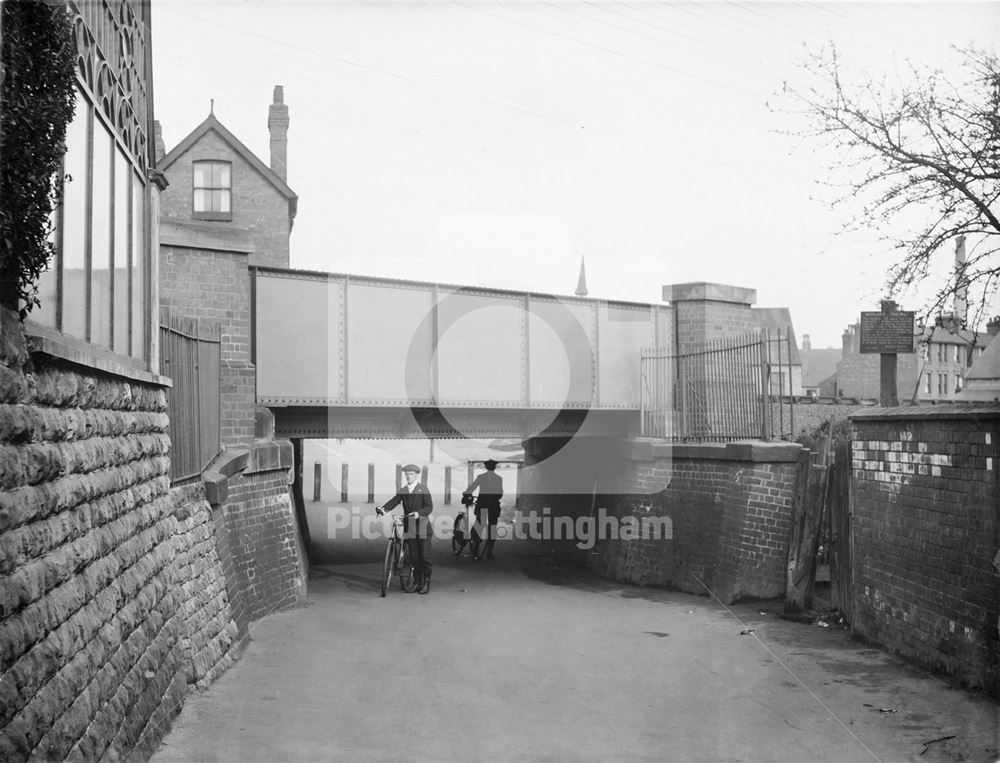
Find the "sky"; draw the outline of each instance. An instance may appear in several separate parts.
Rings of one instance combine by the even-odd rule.
[[[660,303],[663,285],[703,280],[757,289],[757,307],[790,307],[796,335],[810,334],[813,347],[840,347],[842,331],[864,310],[878,309],[890,255],[872,234],[838,235],[851,209],[831,211],[823,184],[838,159],[793,136],[807,125],[782,109],[782,90],[802,84],[805,57],[831,41],[852,71],[893,75],[912,63],[957,69],[952,45],[991,48],[1000,36],[1000,2],[761,2],[757,0],[665,3],[642,0],[543,0],[464,2],[371,2],[363,0],[156,0],[152,5],[155,113],[169,151],[213,110],[217,118],[267,164],[269,160],[267,118],[274,85],[282,85],[289,110],[288,184],[300,197],[291,240],[290,266],[295,268],[572,295],[583,260],[590,297]],[[931,292],[902,295],[903,309],[919,309]],[[953,250],[941,254],[939,270],[953,262]]]

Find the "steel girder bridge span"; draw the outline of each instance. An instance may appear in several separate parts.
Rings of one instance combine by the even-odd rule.
[[[291,438],[514,438],[636,435],[640,424],[640,348],[672,344],[672,313],[667,306],[298,270],[251,268],[252,357],[256,368],[257,402],[273,411],[277,436]]]

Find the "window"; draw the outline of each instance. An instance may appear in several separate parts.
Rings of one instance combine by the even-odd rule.
[[[938,362],[944,362],[946,359],[946,346],[943,344],[937,344],[937,351],[938,349],[937,356]]]
[[[954,392],[956,393],[961,392],[962,388],[962,375],[957,373],[954,376]]]
[[[960,356],[961,358],[961,349],[960,345],[955,344],[954,347],[954,363],[961,363]]]
[[[40,305],[29,316],[30,322],[113,352],[148,371],[152,344],[156,341],[149,328],[157,317],[150,299],[152,264],[150,245],[151,182],[149,172],[148,116],[151,105],[151,74],[147,67],[149,2],[124,0],[114,3],[68,3],[77,31],[78,59],[76,105],[73,121],[67,127],[61,202],[53,217],[54,257],[38,282]]]
[[[938,395],[948,395],[948,375],[945,373],[938,373]]]
[[[929,360],[930,352],[929,344],[924,344],[921,351],[923,361]]]
[[[67,130],[62,204],[55,216],[55,257],[39,280],[41,307],[29,315],[34,322],[117,353],[145,361],[147,357],[147,322],[152,318],[147,303],[147,279],[149,254],[146,242],[147,219],[146,182],[137,160],[83,89],[78,90],[75,115]]]
[[[231,166],[230,162],[210,161],[198,161],[193,163],[193,216],[198,219],[215,220],[232,220],[231,205],[232,184],[231,179]]]
[[[927,395],[932,393],[932,373],[926,373],[925,376],[924,390]]]

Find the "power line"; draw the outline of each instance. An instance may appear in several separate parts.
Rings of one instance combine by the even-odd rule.
[[[561,39],[596,49],[620,57],[676,74],[720,87],[727,90],[735,90],[757,99],[762,95],[727,84],[680,69],[626,53],[616,49],[590,42],[515,18],[490,11],[478,5],[460,5],[460,7],[480,12],[501,19],[510,23],[518,24]]]
[[[555,118],[533,109],[504,103],[479,95],[437,85],[406,74],[402,74],[367,64],[327,52],[305,47],[230,24],[229,28],[243,35],[261,40],[293,50],[298,53],[321,58],[390,78],[396,79],[426,88],[441,90],[450,94],[479,101],[498,108],[512,110],[535,118],[579,128],[579,124],[577,120]],[[212,20],[196,14],[185,14],[190,17],[212,24]],[[500,97],[517,100],[511,96],[504,95]]]

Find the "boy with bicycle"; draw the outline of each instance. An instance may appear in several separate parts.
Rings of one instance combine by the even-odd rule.
[[[414,567],[416,590],[422,595],[430,592],[431,564],[429,559],[431,528],[429,516],[433,509],[432,497],[428,488],[416,480],[421,470],[416,464],[408,464],[402,468],[406,482],[384,505],[376,506],[376,514],[381,515],[402,503],[404,511],[404,537],[409,545],[411,557]]]
[[[477,528],[482,527],[483,513],[487,514],[487,538],[485,542],[485,556],[489,559],[493,559],[493,552],[496,536],[496,529],[501,511],[500,499],[503,494],[503,480],[495,471],[498,463],[492,459],[487,459],[483,464],[486,471],[477,476],[475,480],[469,485],[463,493],[463,498],[470,497],[474,491],[478,490],[475,506],[476,525],[472,530],[471,536],[474,558],[479,558],[479,545],[481,541]]]

